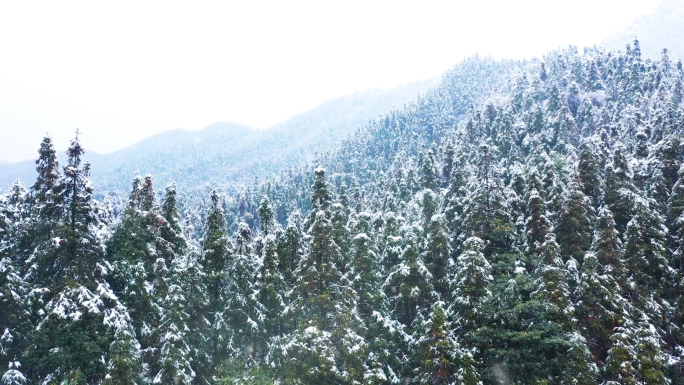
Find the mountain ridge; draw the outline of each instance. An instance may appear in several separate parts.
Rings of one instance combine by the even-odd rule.
[[[684,3],[676,0],[663,0],[661,4],[652,12],[641,17],[631,23],[626,29],[603,41],[600,45],[606,47],[624,51],[627,44],[632,44],[637,37],[642,46],[643,55],[652,59],[661,59],[663,47],[668,49],[670,57],[675,61],[684,57],[684,29],[680,27],[684,21]]]
[[[433,78],[399,86],[391,89],[366,90],[326,101],[307,111],[296,115],[288,120],[265,129],[257,129],[231,122],[216,122],[200,130],[173,129],[151,136],[122,149],[109,153],[87,153],[85,159],[93,163],[93,180],[100,191],[125,191],[136,172],[143,174],[153,174],[163,184],[178,183],[180,188],[193,189],[212,184],[228,189],[251,182],[253,178],[241,168],[255,174],[276,173],[283,168],[276,165],[284,158],[288,164],[299,164],[315,153],[339,144],[341,140],[371,119],[414,100],[418,95],[437,83],[439,79]],[[35,166],[33,159],[17,162],[0,164],[0,188],[8,189],[17,179],[28,185],[32,183]],[[190,151],[189,157],[201,167],[211,170],[203,175],[208,178],[191,177],[189,183],[183,179],[196,168],[174,158],[164,159],[180,151]],[[237,165],[238,160],[252,159],[249,164]],[[60,152],[61,163],[65,164],[65,156]],[[279,152],[278,160],[272,156],[274,151]],[[255,152],[256,148],[264,150],[262,154]],[[218,174],[225,175],[219,179]]]

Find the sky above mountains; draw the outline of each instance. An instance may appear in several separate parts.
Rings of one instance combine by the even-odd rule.
[[[631,21],[654,10],[661,0],[580,0],[568,2],[490,0],[437,2],[365,1],[325,2],[315,1],[191,2],[145,2],[123,1],[108,3],[83,1],[43,2],[3,2],[0,6],[0,127],[0,162],[34,158],[41,137],[50,132],[59,148],[64,147],[78,126],[87,149],[98,152],[111,152],[159,132],[174,128],[201,129],[216,121],[231,121],[263,129],[316,106],[326,100],[366,89],[388,88],[438,75],[467,56],[477,54],[503,58],[537,57],[552,49],[572,44],[580,47],[595,44],[625,29]]]

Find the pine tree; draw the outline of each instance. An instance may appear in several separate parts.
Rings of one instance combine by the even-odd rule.
[[[567,334],[566,337],[568,346],[568,350],[563,360],[566,365],[561,376],[561,384],[585,385],[596,384],[599,372],[597,366],[592,360],[591,354],[588,349],[586,339],[579,333],[575,331]]]
[[[635,347],[637,354],[637,362],[636,367],[638,376],[641,382],[649,384],[659,384],[663,385],[671,383],[665,375],[665,368],[668,357],[663,351],[663,343],[659,334],[655,327],[644,317],[636,324],[635,337]]]
[[[45,310],[31,336],[32,343],[28,361],[34,370],[30,376],[37,381],[53,381],[98,382],[104,380],[104,373],[118,371],[114,362],[107,370],[106,359],[110,344],[118,340],[116,330],[133,330],[126,309],[118,300],[104,279],[109,273],[109,266],[104,260],[104,250],[95,233],[99,224],[93,208],[92,188],[88,180],[91,166],[87,163],[81,167],[81,157],[84,152],[76,136],[67,152],[68,163],[64,170],[62,200],[65,206],[63,218],[55,233],[57,237],[40,246],[37,261],[39,274],[34,283],[37,288],[46,288],[44,296]],[[116,362],[125,364],[128,371],[142,372],[136,357],[140,354],[135,343],[129,343],[126,351],[117,351]],[[56,336],[53,330],[61,330]]]
[[[180,223],[180,217],[178,209],[176,186],[174,183],[165,188],[164,200],[163,200],[161,208],[162,216],[166,223],[164,223],[160,230],[160,238],[164,240],[170,249],[172,249],[172,253],[182,255],[186,253],[187,249],[187,241],[184,236]]]
[[[488,302],[492,296],[490,286],[493,280],[491,273],[491,267],[483,254],[484,244],[482,240],[472,236],[463,245],[463,251],[457,259],[453,277],[451,281],[453,304],[452,312],[457,316],[457,322],[464,340],[468,347],[472,347],[476,338],[473,334],[477,331],[479,325],[486,321]]]
[[[142,210],[141,190],[142,180],[137,176],[134,180],[128,203],[122,215],[122,220],[107,243],[107,260],[112,264],[113,272],[110,277],[110,282],[115,293],[129,310],[134,331],[143,354],[143,361],[149,368],[153,376],[158,370],[158,355],[159,337],[158,330],[161,314],[159,310],[160,290],[160,278],[154,270],[157,263],[167,264],[160,254],[156,246],[165,244],[157,241],[159,237],[156,224],[159,222],[153,219],[154,213]],[[125,336],[128,331],[122,330],[120,335]],[[151,193],[151,179],[147,192]]]
[[[450,300],[450,294],[448,276],[448,271],[452,269],[453,262],[451,259],[451,248],[448,233],[444,223],[445,221],[443,215],[433,215],[427,222],[425,228],[425,240],[422,249],[421,256],[432,277],[432,284],[435,291],[442,300]]]
[[[296,331],[291,336],[290,348],[300,359],[289,363],[287,370],[287,377],[291,383],[322,383],[326,381],[341,381],[347,383],[359,380],[363,372],[364,342],[362,337],[365,333],[360,333],[363,328],[354,311],[358,301],[357,294],[352,288],[352,284],[338,268],[337,262],[340,257],[339,247],[333,240],[333,232],[330,220],[330,206],[318,203],[328,189],[323,170],[317,169],[312,194],[312,200],[315,214],[309,215],[312,220],[309,231],[310,242],[308,253],[303,256],[295,273],[294,302],[298,303],[295,312],[298,319]],[[338,366],[344,367],[345,371],[337,371]]]
[[[50,237],[52,231],[54,231],[55,223],[62,215],[61,211],[62,207],[61,197],[63,188],[57,155],[51,137],[47,136],[43,139],[39,152],[39,157],[36,161],[36,170],[38,174],[36,181],[32,187],[33,207],[37,214],[35,226],[39,226],[38,229],[33,230],[33,237],[37,237],[36,241],[45,239]]]
[[[571,300],[567,274],[565,267],[560,255],[560,248],[556,242],[553,233],[548,233],[541,249],[541,261],[535,273],[539,277],[537,281],[537,289],[532,295],[549,305],[548,312],[554,321],[569,326],[574,316],[574,307]]]
[[[409,332],[419,316],[423,318],[427,316],[431,303],[436,300],[436,294],[431,283],[431,275],[418,256],[415,246],[409,244],[405,247],[402,257],[402,262],[394,268],[385,281],[384,290],[390,300],[389,304],[394,318]],[[408,354],[404,351],[404,355]]]
[[[262,326],[260,330],[265,343],[271,337],[279,337],[285,330],[285,321],[283,316],[283,312],[286,306],[286,300],[285,296],[286,288],[286,283],[284,278],[278,268],[279,259],[276,242],[275,235],[269,233],[264,241],[261,269],[258,278],[258,303],[263,309],[263,315],[261,319]]]
[[[650,209],[645,202],[638,200],[634,209],[634,216],[627,226],[626,237],[624,248],[626,261],[629,267],[627,297],[631,299],[632,303],[653,315],[663,311],[657,302],[662,294],[660,282],[673,282],[672,271],[666,258],[665,237],[666,231],[657,213]]]
[[[188,326],[190,315],[186,306],[189,295],[185,292],[186,286],[183,278],[188,262],[185,258],[179,258],[173,261],[168,278],[168,289],[161,305],[163,309],[163,315],[159,326],[160,330],[160,370],[156,373],[153,383],[165,383],[192,384],[196,374],[192,366],[191,348],[188,344],[190,330]]]
[[[601,200],[602,196],[601,182],[600,177],[598,160],[587,143],[585,142],[580,147],[579,163],[577,168],[581,188],[584,194],[591,200],[593,207],[597,207]]]
[[[20,273],[10,257],[1,257],[0,262],[0,310],[0,330],[2,330],[0,337],[0,367],[13,369],[13,363],[21,361],[23,352],[27,343],[25,334],[30,328],[30,307],[26,300],[28,291],[30,288],[28,284]]]
[[[297,210],[288,217],[287,227],[284,233],[278,240],[278,249],[277,253],[279,256],[279,270],[283,276],[288,289],[289,290],[292,286],[294,282],[294,272],[298,265],[303,253],[304,243],[304,235],[301,230],[301,215]]]
[[[400,236],[399,231],[401,217],[397,218],[394,212],[387,212],[384,216],[384,224],[383,233],[384,245],[381,257],[382,270],[385,276],[400,262],[403,245],[403,238]]]
[[[332,196],[325,177],[325,169],[321,168],[317,168],[314,172],[314,183],[312,187],[311,204],[313,210],[307,219],[305,226],[305,230],[308,230],[315,218],[315,212],[320,211],[329,212],[332,205]]]
[[[679,173],[680,177],[674,185],[673,187],[667,203],[667,213],[665,221],[666,226],[668,227],[670,236],[674,238],[671,243],[674,243],[675,248],[680,245],[676,243],[676,235],[679,228],[680,228],[679,219],[684,212],[684,168],[680,168]]]
[[[276,219],[275,214],[271,205],[270,201],[266,195],[262,200],[259,207],[258,211],[258,215],[260,224],[260,235],[264,237],[274,233],[276,229]]]
[[[252,252],[252,242],[251,231],[247,223],[240,222],[235,237],[235,249],[232,260],[228,267],[228,280],[226,311],[227,319],[231,334],[228,345],[234,357],[243,357],[248,360],[257,355],[255,343],[258,332],[258,305],[256,297],[255,279],[257,267]]]
[[[420,335],[415,343],[416,361],[419,366],[416,368],[414,382],[421,384],[460,384],[475,385],[481,383],[471,354],[460,347],[458,342],[451,334],[452,328],[443,307],[443,303],[439,301],[432,306],[428,319],[418,326]]]
[[[598,236],[593,247],[595,251],[597,260],[601,267],[600,274],[605,274],[611,277],[621,288],[625,288],[626,271],[623,260],[623,255],[622,246],[611,211],[605,208],[600,208],[598,218]]]
[[[184,310],[188,313],[187,326],[187,341],[190,348],[190,356],[195,376],[195,383],[204,384],[212,383],[216,367],[220,362],[210,349],[215,346],[216,330],[212,328],[214,319],[210,319],[207,309],[209,304],[208,292],[206,284],[207,276],[198,260],[198,254],[192,253],[186,257],[180,256],[175,258],[182,264],[186,260],[180,280],[186,301]]]
[[[20,371],[21,365],[19,361],[15,361],[8,364],[8,370],[4,372],[4,373],[0,379],[0,383],[3,385],[24,385],[27,380],[24,374]]]
[[[443,182],[441,187],[447,188],[451,185],[451,180],[452,172],[454,168],[454,164],[455,150],[453,145],[450,140],[446,145],[444,153],[444,157],[443,164],[441,172]]]
[[[625,306],[625,302],[621,295],[620,288],[611,275],[604,275],[595,253],[590,252],[585,256],[580,283],[577,290],[577,298],[576,313],[579,328],[587,340],[589,348],[596,360],[604,362],[611,345],[610,339],[613,330],[623,320],[622,310]]]
[[[534,187],[529,193],[527,208],[529,214],[526,222],[527,248],[528,253],[537,254],[541,253],[542,245],[546,240],[546,236],[548,235],[551,228],[551,224],[546,216],[546,210],[544,202],[537,190]]]
[[[231,256],[231,245],[226,235],[226,225],[220,199],[216,191],[213,191],[211,197],[211,206],[207,217],[206,232],[203,242],[203,254],[201,259],[203,267],[207,274],[208,282],[209,304],[209,313],[214,314],[210,319],[214,319],[222,312],[227,293],[225,292],[226,272]]]
[[[606,206],[612,211],[617,225],[617,229],[621,234],[625,231],[627,224],[631,218],[633,203],[635,199],[633,195],[634,187],[631,182],[630,172],[628,164],[621,147],[618,145],[613,154],[613,164],[606,166],[605,175],[605,188],[604,201]]]
[[[339,254],[338,258],[335,262],[341,273],[346,274],[350,266],[351,261],[350,250],[351,245],[350,238],[350,233],[347,227],[349,219],[347,216],[345,207],[338,203],[332,204],[332,211],[330,220],[332,227],[333,242],[339,247]]]
[[[353,288],[358,294],[358,312],[361,318],[365,320],[370,320],[373,313],[379,308],[381,297],[381,278],[378,260],[378,252],[374,240],[374,233],[370,223],[371,219],[370,213],[362,212],[357,216],[353,231],[352,245],[352,264],[349,275]]]
[[[624,325],[616,328],[611,337],[612,346],[609,350],[604,369],[606,378],[605,385],[616,385],[621,384],[635,385],[640,383],[637,378],[637,370],[634,364],[637,358],[637,352],[634,347],[634,337],[629,327]]]
[[[499,177],[499,172],[495,162],[495,153],[491,146],[484,143],[479,146],[477,162],[478,166],[478,172],[469,183],[469,189],[471,193],[465,207],[462,238],[466,239],[470,237],[475,236],[485,241],[485,255],[502,254],[509,248],[512,242],[514,227],[510,217],[504,196],[502,182]],[[505,267],[493,266],[496,271]],[[494,265],[498,265],[499,261],[495,261]]]
[[[579,188],[578,184],[574,182],[569,185],[569,190],[563,198],[563,204],[560,213],[558,214],[556,234],[560,243],[561,253],[565,258],[572,258],[581,262],[584,254],[591,246],[594,221],[594,209],[590,206],[589,201]]]
[[[428,150],[425,154],[421,154],[420,171],[420,182],[421,188],[425,189],[429,189],[434,191],[438,186],[438,174],[437,174],[434,154],[432,150]]]
[[[145,383],[147,379],[146,373],[140,370],[143,366],[142,355],[140,351],[140,344],[136,338],[136,333],[127,312],[126,308],[120,303],[115,312],[109,313],[105,322],[110,324],[114,329],[114,333],[113,340],[109,347],[108,359],[104,384],[119,384],[132,385]]]

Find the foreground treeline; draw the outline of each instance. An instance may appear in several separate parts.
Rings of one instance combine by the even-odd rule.
[[[177,195],[174,186],[155,192],[152,177],[136,178],[122,207],[95,201],[78,139],[72,142],[66,167],[59,166],[49,137],[41,145],[36,184],[27,190],[18,183],[0,199],[0,329],[0,361],[3,383],[322,384],[684,384],[684,281],[684,158],[681,62],[671,63],[665,50],[660,61],[643,59],[637,41],[623,53],[591,49],[581,55],[573,48],[546,56],[543,62],[499,62],[473,58],[446,74],[442,85],[413,104],[367,125],[334,152],[322,154],[316,162],[325,168],[289,170],[278,180],[253,186],[232,197],[213,192],[208,198]]]

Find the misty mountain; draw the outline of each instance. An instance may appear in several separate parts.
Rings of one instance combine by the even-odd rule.
[[[289,165],[299,165],[315,154],[337,146],[345,138],[370,120],[395,108],[401,107],[438,82],[438,78],[395,87],[389,90],[368,90],[328,101],[311,110],[265,130],[259,130],[233,123],[223,122],[213,124],[201,131],[171,130],[152,136],[124,149],[108,154],[86,153],[85,159],[91,162],[93,170],[92,180],[100,192],[128,190],[133,176],[138,172],[142,175],[153,174],[158,184],[163,185],[176,182],[179,188],[186,191],[211,186],[229,190],[241,185],[252,183],[257,175],[262,179],[276,174]],[[18,179],[29,185],[34,182],[35,166],[33,160],[8,164],[0,164],[0,186],[5,190]],[[60,154],[61,163],[65,164],[64,154]]]
[[[664,0],[653,13],[645,15],[633,22],[627,29],[604,41],[601,45],[606,47],[624,51],[627,44],[631,44],[637,36],[642,46],[642,54],[653,59],[660,59],[663,48],[667,47],[671,58],[675,61],[684,56],[684,29],[681,25],[684,21],[684,2],[677,0]]]

